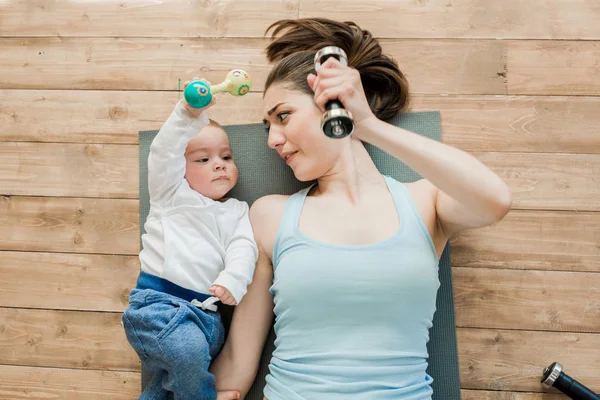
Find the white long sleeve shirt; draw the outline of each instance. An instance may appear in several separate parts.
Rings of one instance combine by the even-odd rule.
[[[247,203],[232,198],[225,201],[215,201],[202,195],[191,188],[185,178],[186,165],[185,152],[188,142],[203,128],[210,123],[205,113],[195,119],[179,102],[151,144],[148,162],[148,181],[150,200],[150,211],[144,226],[146,232],[142,237],[142,249],[139,256],[142,271],[160,277],[184,288],[212,296],[208,289],[214,284],[227,288],[239,304],[252,278],[258,253],[249,218]]]

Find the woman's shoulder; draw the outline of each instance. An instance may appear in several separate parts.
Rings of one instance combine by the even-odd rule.
[[[280,224],[284,214],[287,203],[291,195],[267,195],[258,199],[251,205],[249,214],[255,235],[260,242],[268,249],[272,248]]]
[[[262,220],[264,219],[273,218],[277,214],[281,213],[282,215],[288,200],[292,196],[288,195],[282,195],[275,194],[271,195],[267,195],[260,198],[255,201],[250,208],[250,215],[256,217],[254,218]]]

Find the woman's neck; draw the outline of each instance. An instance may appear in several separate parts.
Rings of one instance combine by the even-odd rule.
[[[364,146],[359,140],[350,140],[348,147],[344,149],[337,164],[326,174],[322,177],[318,179],[318,185],[312,195],[317,196],[330,196],[338,198],[343,197],[347,198],[351,203],[358,203],[364,193],[385,183],[381,174],[378,170]]]

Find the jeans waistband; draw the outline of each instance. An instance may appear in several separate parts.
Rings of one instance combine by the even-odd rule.
[[[214,296],[201,293],[188,289],[182,287],[169,281],[154,275],[141,271],[140,272],[137,282],[136,289],[151,289],[169,294],[180,298],[190,302],[195,299],[202,302]]]

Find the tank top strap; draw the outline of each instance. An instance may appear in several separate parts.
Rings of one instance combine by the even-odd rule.
[[[286,203],[283,215],[279,226],[274,245],[273,252],[273,261],[275,266],[279,257],[282,242],[284,242],[295,236],[295,230],[298,225],[300,217],[306,197],[310,191],[315,185],[315,183],[291,195]]]
[[[430,249],[437,257],[437,253],[430,234],[419,212],[412,194],[405,184],[396,180],[390,176],[384,175],[388,185],[397,205],[397,209],[401,219],[404,219],[405,225],[409,225],[408,230],[415,229],[421,233],[423,238],[427,243]]]

